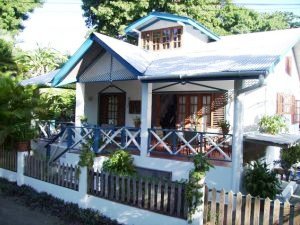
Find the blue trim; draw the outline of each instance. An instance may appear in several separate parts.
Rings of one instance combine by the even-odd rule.
[[[91,46],[93,43],[93,39],[92,41],[89,37],[80,47],[72,56],[63,66],[58,72],[55,76],[52,81],[52,86],[57,86],[67,75],[74,67],[77,63],[83,56],[86,52]]]
[[[140,31],[141,29],[141,31],[147,28],[148,27],[149,27],[157,22],[158,22],[162,19],[157,18],[156,19],[149,23],[148,23],[145,25],[139,28]]]
[[[129,35],[129,34],[133,32],[133,29],[145,23],[154,17],[157,18],[165,20],[176,21],[182,22],[190,25],[202,32],[214,40],[218,40],[220,39],[218,35],[217,35],[201,24],[195,20],[192,19],[187,17],[175,15],[167,13],[161,12],[153,12],[148,15],[144,17],[143,17],[129,25],[125,30],[125,33]],[[144,27],[148,25],[146,25],[141,28],[139,28],[140,30],[145,29]],[[150,22],[151,25],[154,23]]]
[[[127,69],[136,76],[142,75],[143,74],[139,71],[133,66],[124,59],[109,46],[99,38],[95,35],[93,33],[90,37],[91,39],[95,41],[100,45],[108,52],[114,57]]]

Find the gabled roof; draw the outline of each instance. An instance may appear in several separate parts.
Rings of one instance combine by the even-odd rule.
[[[275,31],[254,33],[222,37],[219,41],[208,43],[202,46],[200,50],[194,50],[194,52],[188,52],[183,49],[164,51],[158,53],[146,51],[134,45],[97,33],[92,34],[86,42],[71,58],[56,75],[53,82],[53,86],[57,86],[63,79],[68,80],[68,82],[62,82],[65,84],[71,81],[78,81],[78,73],[75,72],[69,73],[80,64],[84,55],[93,53],[89,49],[93,45],[99,45],[103,49],[109,53],[132,74],[137,78],[145,82],[168,81],[193,80],[207,80],[246,79],[255,79],[262,75],[266,75],[271,72],[280,60],[295,46],[300,46],[300,29],[291,29]],[[300,64],[300,58],[296,58],[298,69]],[[101,81],[105,81],[102,79],[93,79],[94,82]],[[294,48],[295,51],[300,51],[300,48]]]
[[[153,12],[147,15],[148,16],[143,17],[129,25],[125,30],[125,33],[129,35],[134,36],[135,30],[140,30],[138,29],[144,28],[160,20],[165,20],[170,21],[179,22],[191,25],[192,26],[208,36],[210,39],[215,40],[219,40],[220,38],[214,33],[198,22],[197,21],[190,18],[184,16],[180,16],[163,12]]]
[[[134,75],[136,76],[136,78],[144,73],[147,67],[153,59],[153,55],[151,53],[144,50],[136,46],[114,38],[109,37],[105,35],[97,33],[92,33],[89,37],[74,54],[64,65],[53,79],[52,86],[58,86],[79,63],[81,63],[84,56],[92,46],[95,43],[100,46],[108,52],[114,57],[127,69]],[[74,82],[76,82],[78,77],[73,73],[72,78],[67,79],[67,82],[64,82],[64,84]]]

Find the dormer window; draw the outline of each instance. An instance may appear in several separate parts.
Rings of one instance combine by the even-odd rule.
[[[142,33],[142,38],[143,48],[147,50],[151,50],[156,51],[164,49],[173,49],[180,48],[182,45],[181,40],[182,42],[182,27],[173,27],[171,28],[166,28],[162,29],[143,32]]]

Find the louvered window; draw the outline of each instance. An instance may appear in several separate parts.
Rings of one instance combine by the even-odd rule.
[[[299,123],[299,104],[296,100],[294,95],[286,94],[282,93],[278,93],[277,96],[277,114],[281,115],[286,114],[290,114],[292,119],[292,123]]]
[[[170,27],[172,28],[167,28],[149,31],[142,32],[142,47],[147,50],[151,50],[156,51],[166,49],[176,49],[181,47],[182,45],[182,40],[183,28],[181,27]]]
[[[227,99],[225,93],[209,93],[205,94],[191,94],[177,95],[177,124],[185,124],[188,128],[191,122],[194,123],[194,118],[196,115],[198,119],[196,124],[203,128],[208,127],[218,127],[219,121],[224,121],[225,111],[225,106],[227,103]]]

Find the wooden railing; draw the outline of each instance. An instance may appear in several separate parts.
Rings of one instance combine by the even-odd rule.
[[[148,153],[163,153],[171,155],[182,156],[187,156],[199,153],[200,152],[204,153],[210,159],[220,160],[225,161],[231,161],[232,143],[232,135],[228,134],[224,135],[219,133],[201,132],[185,130],[163,129],[158,129],[151,128],[149,131],[149,142]]]
[[[235,194],[233,192],[225,193],[225,191],[220,192],[215,189],[210,190],[206,187],[205,191],[204,210],[204,225],[273,225],[277,225],[281,224],[286,225],[300,225],[300,205],[293,206],[287,201],[283,203],[278,200],[262,199],[258,197],[255,198],[250,195],[242,195],[241,193]]]
[[[75,190],[78,190],[79,180],[78,176],[79,177],[78,173],[79,168],[77,166],[73,167],[72,165],[55,163],[49,164],[44,160],[40,159],[36,159],[35,157],[31,156],[25,156],[25,163],[24,174],[27,176],[43,181],[54,184],[60,186]]]
[[[16,172],[17,170],[17,153],[16,151],[12,151],[1,149],[0,152],[0,168],[1,168],[12,171]]]
[[[65,147],[65,151],[52,160],[54,161],[57,159],[67,151],[72,150],[79,150],[82,148],[82,144],[90,142],[91,144],[91,151],[94,151],[96,153],[101,153],[105,150],[113,150],[118,149],[131,150],[135,150],[140,151],[140,128],[122,127],[109,127],[89,126],[77,127],[71,126],[67,126],[63,133],[52,144],[56,144],[57,148]]]
[[[88,177],[88,190],[89,194],[99,197],[144,209],[172,216],[187,219],[187,210],[184,193],[185,191],[185,185],[181,183],[158,180],[149,180],[149,178],[142,178],[118,176],[102,172],[94,172],[94,170],[90,170]]]
[[[39,132],[39,137],[42,138],[48,138],[46,139],[52,138],[58,134],[62,131],[68,126],[74,126],[74,123],[72,122],[58,122],[54,120],[39,120],[35,122]]]

